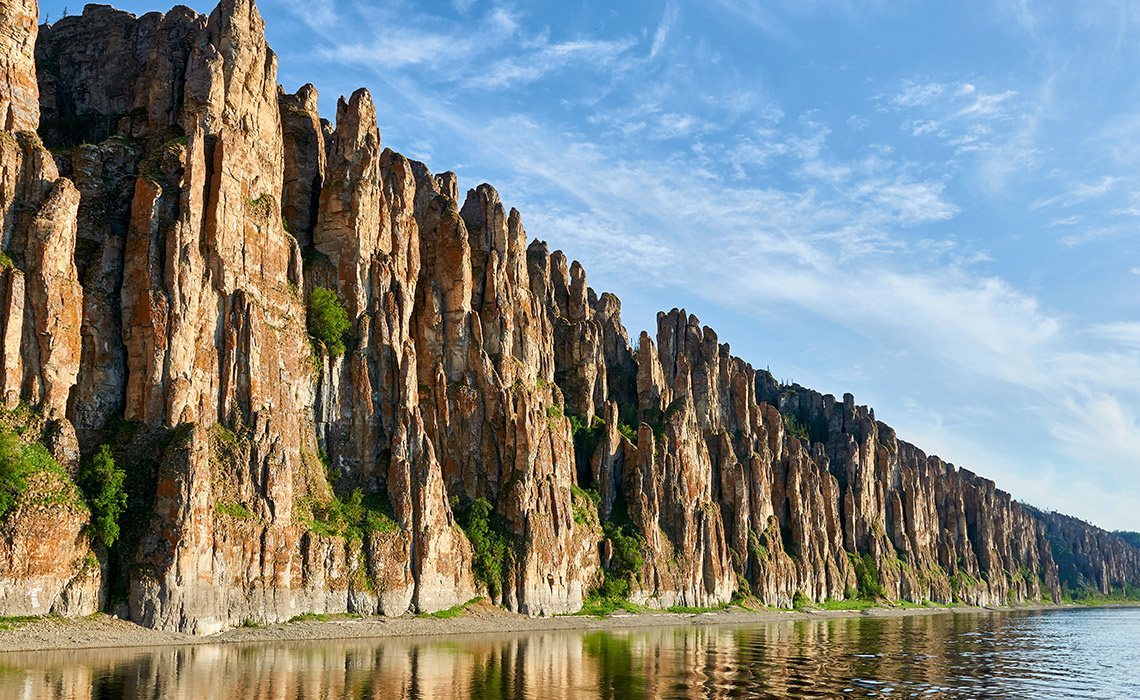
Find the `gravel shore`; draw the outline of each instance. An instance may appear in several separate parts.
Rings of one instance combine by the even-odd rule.
[[[117,618],[101,615],[78,619],[51,617],[0,621],[0,653],[63,649],[142,648],[156,646],[279,642],[404,637],[428,637],[558,630],[607,630],[659,626],[698,625],[744,625],[770,622],[865,617],[897,617],[959,613],[981,614],[1060,609],[1079,606],[1040,605],[988,608],[970,607],[886,608],[878,607],[861,610],[752,610],[739,607],[693,614],[650,611],[634,614],[620,611],[604,618],[579,615],[544,618],[535,618],[514,614],[488,604],[476,604],[457,616],[448,618],[418,617],[385,618],[332,615],[261,627],[243,627],[208,636],[200,636],[151,630]]]

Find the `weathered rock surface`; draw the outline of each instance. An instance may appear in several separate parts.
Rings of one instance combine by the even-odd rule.
[[[1043,523],[1046,535],[1053,546],[1054,567],[1065,588],[1071,591],[1091,588],[1103,594],[1119,593],[1125,585],[1135,587],[1137,578],[1140,574],[1140,550],[1119,537],[1078,519],[1061,514],[1033,511],[1033,515]]]
[[[26,130],[34,131],[39,125],[39,95],[34,56],[38,27],[38,0],[8,0],[0,8],[0,129],[10,132]]]
[[[15,616],[54,614],[69,616],[87,615],[102,610],[108,600],[103,570],[107,563],[105,548],[97,554],[87,532],[90,513],[72,479],[79,458],[73,430],[67,420],[46,420],[25,409],[5,413],[0,422],[5,432],[20,431],[22,441],[38,440],[46,444],[59,460],[63,470],[48,469],[25,475],[26,490],[13,510],[5,516],[0,534],[0,616]]]
[[[253,0],[225,0],[207,17],[184,7],[137,17],[100,4],[37,30],[35,1],[17,0],[0,10],[0,228],[0,388],[7,411],[38,410],[42,437],[63,468],[46,477],[55,500],[30,496],[0,527],[0,614],[79,613],[110,606],[148,626],[205,633],[250,620],[269,623],[307,612],[401,613],[444,609],[495,590],[496,601],[528,615],[574,612],[606,577],[628,576],[633,600],[649,605],[716,606],[741,589],[772,605],[845,597],[871,582],[892,599],[990,604],[1061,597],[1063,585],[1107,591],[1140,583],[1140,551],[1084,522],[1030,512],[986,480],[901,442],[867,407],[777,382],[739,358],[693,315],[674,309],[632,347],[616,296],[591,290],[582,265],[526,236],[521,216],[484,183],[460,198],[459,181],[382,147],[373,97],[363,89],[339,101],[334,123],[321,119],[313,85],[289,94],[277,84],[276,63]],[[128,473],[124,536],[107,552],[87,539],[88,514],[74,483],[79,457],[106,443]],[[334,291],[350,323],[341,351],[308,337],[305,306],[318,287]],[[488,574],[460,521],[481,500],[488,504],[501,570]],[[614,527],[637,553],[635,571],[617,571]]]

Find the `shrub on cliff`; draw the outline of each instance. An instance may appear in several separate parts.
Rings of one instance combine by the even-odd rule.
[[[25,466],[22,458],[23,446],[14,434],[7,432],[0,432],[0,518],[2,518],[15,508],[20,496],[26,488],[25,476]]]
[[[344,338],[351,326],[347,313],[341,305],[335,292],[327,288],[317,286],[310,295],[307,310],[307,331],[326,348],[332,356],[339,355],[345,351]]]
[[[619,497],[613,502],[610,518],[602,523],[604,534],[611,544],[612,554],[608,567],[602,571],[602,582],[590,595],[591,601],[604,600],[625,600],[630,595],[635,581],[640,581],[641,573],[645,563],[642,551],[645,543],[643,537],[636,526],[629,517],[624,499]]]
[[[80,484],[92,512],[90,531],[93,538],[100,539],[108,548],[117,540],[120,532],[119,519],[127,504],[127,496],[124,488],[125,472],[116,466],[109,445],[102,445],[93,457],[84,464],[81,473]]]
[[[856,577],[858,597],[865,600],[874,600],[887,597],[886,590],[880,582],[878,569],[873,558],[868,554],[861,555],[848,552],[848,556]]]
[[[313,520],[309,522],[310,527],[323,536],[342,536],[351,542],[363,542],[368,535],[394,531],[397,527],[386,492],[382,491],[366,494],[358,487],[342,499],[334,495],[329,501],[322,503],[309,501],[308,505],[313,514]]]
[[[467,509],[457,512],[457,520],[472,545],[474,557],[473,570],[475,577],[486,585],[492,597],[497,598],[501,593],[501,585],[506,573],[512,551],[510,544],[510,535],[499,523],[495,522],[491,503],[481,498],[475,500]]]

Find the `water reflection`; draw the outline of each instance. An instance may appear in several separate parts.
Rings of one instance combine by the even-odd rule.
[[[0,698],[42,698],[86,700],[125,698],[260,700],[327,698],[552,699],[914,697],[977,698],[1140,698],[1140,648],[1140,609],[1116,609],[1014,614],[941,615],[890,619],[863,618],[763,624],[745,628],[709,627],[660,628],[609,632],[542,632],[496,637],[177,647],[133,651],[109,650],[0,654]]]

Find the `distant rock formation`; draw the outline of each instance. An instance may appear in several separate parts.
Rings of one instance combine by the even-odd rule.
[[[870,582],[892,599],[998,604],[1062,596],[1053,543],[1063,543],[1085,583],[1103,592],[1140,583],[1140,551],[1114,536],[1064,516],[1034,516],[988,481],[901,442],[868,408],[775,381],[742,360],[684,309],[659,314],[656,332],[631,345],[616,297],[589,289],[582,266],[528,238],[520,217],[485,183],[459,199],[458,181],[382,147],[372,96],[364,89],[339,102],[334,124],[320,118],[311,84],[291,96],[277,85],[277,63],[253,0],[224,0],[207,18],[184,7],[137,17],[100,4],[37,29],[35,0],[16,0],[0,10],[0,213],[5,258],[0,269],[0,380],[8,423],[50,446],[64,469],[35,487],[57,497],[25,497],[0,528],[0,614],[83,614],[109,608],[146,626],[204,634],[250,620],[271,623],[309,612],[401,613],[442,610],[486,593],[512,610],[532,615],[574,612],[606,575],[627,577],[634,601],[651,606],[714,606],[741,590],[771,605],[790,606],[797,593],[813,600],[842,599]],[[88,511],[74,485],[76,461],[107,443],[128,475],[123,535],[110,551],[88,536]],[[309,337],[306,310],[317,289],[334,291],[350,325],[340,353]],[[618,567],[613,523],[634,543],[633,571]],[[466,519],[483,500],[493,508],[479,536]]]

